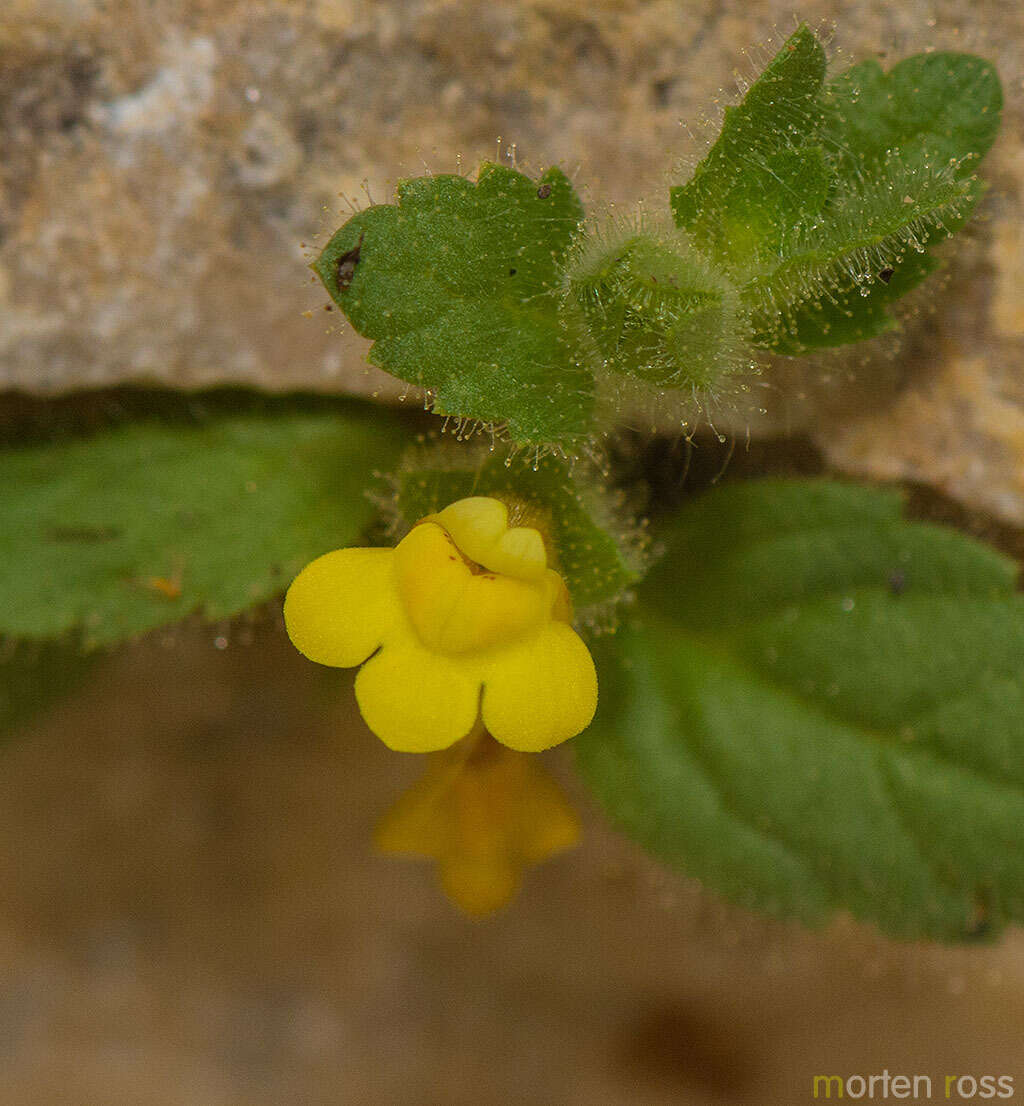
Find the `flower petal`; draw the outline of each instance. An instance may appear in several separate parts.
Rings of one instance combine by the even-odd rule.
[[[546,619],[554,601],[551,585],[546,576],[537,581],[527,581],[490,573],[472,574],[450,535],[437,524],[428,522],[417,526],[404,538],[395,551],[396,585],[405,610],[423,645],[439,653],[456,654],[484,650],[499,642],[511,641],[533,629]]]
[[[482,714],[485,726],[496,739],[511,748],[526,752],[537,752],[575,736],[589,725],[595,712],[597,700],[597,678],[592,658],[586,646],[572,628],[562,622],[552,622],[535,635],[495,653],[485,669]]]
[[[535,580],[541,578],[547,569],[547,555],[542,536],[538,530],[526,527],[515,527],[505,532],[480,563],[490,570],[524,580]]]
[[[547,567],[547,554],[541,534],[535,529],[527,527],[508,528],[508,509],[502,501],[488,497],[471,497],[455,502],[426,520],[435,522],[445,529],[465,556],[490,571],[524,580],[539,580]]]
[[[284,616],[288,634],[298,650],[314,662],[339,667],[350,667],[362,663],[380,646],[386,633],[402,615],[393,566],[394,550],[378,548],[351,548],[333,551],[318,558],[305,567],[292,583],[284,601]]]
[[[479,564],[484,564],[483,559],[508,529],[508,512],[504,502],[488,497],[468,497],[451,504],[429,518],[447,531],[465,556]]]
[[[530,777],[527,785],[522,788],[520,803],[520,815],[523,827],[520,853],[525,863],[534,865],[578,845],[581,835],[581,828],[578,816],[558,784],[549,776],[534,766],[534,758],[529,761]]]
[[[503,857],[480,857],[457,855],[445,858],[439,862],[439,876],[442,887],[447,895],[466,913],[474,917],[486,917],[508,904],[518,891],[522,880],[522,868]]]
[[[428,752],[446,748],[470,732],[479,714],[480,679],[473,669],[452,659],[426,650],[412,639],[411,632],[407,628],[404,640],[391,637],[380,652],[361,668],[355,682],[355,693],[362,716],[371,730],[393,750],[408,752]]]
[[[382,852],[438,859],[452,851],[453,820],[449,809],[451,792],[457,778],[464,768],[463,762],[449,759],[445,764],[432,763],[428,768],[426,774],[398,799],[377,824],[374,834],[374,844]],[[453,750],[449,749],[434,756],[449,757]]]
[[[441,882],[448,896],[470,915],[485,916],[506,904],[518,889],[525,869],[573,846],[579,840],[579,821],[558,785],[529,754],[517,752],[494,741],[481,727],[447,750],[430,755],[426,774],[399,799],[375,828],[375,843],[381,851],[424,857],[438,861]]]

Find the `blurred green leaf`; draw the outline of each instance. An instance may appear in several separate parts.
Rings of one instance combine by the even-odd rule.
[[[535,181],[511,169],[485,163],[475,183],[453,174],[418,178],[399,184],[397,205],[375,205],[353,217],[333,237],[314,266],[324,284],[359,333],[375,340],[368,359],[401,379],[432,391],[437,413],[504,425],[516,443],[569,442],[587,434],[591,422],[593,382],[588,371],[576,364],[559,322],[557,297],[563,259],[584,215],[581,203],[566,176],[553,167]]]
[[[1016,567],[997,553],[951,530],[900,520],[897,496],[825,482],[762,481],[715,490],[682,510],[671,531],[669,553],[641,586],[638,623],[603,660],[598,720],[576,743],[583,773],[614,819],[658,855],[746,906],[814,922],[841,908],[898,936],[966,940],[1024,917],[1024,601],[1014,590]]]
[[[29,639],[56,638],[77,629],[87,647],[112,642],[198,612],[209,618],[225,618],[264,601],[285,588],[295,573],[316,555],[354,541],[376,513],[364,494],[376,471],[392,466],[402,440],[395,425],[379,408],[356,404],[323,414],[219,415],[197,425],[142,422],[81,439],[9,449],[0,453],[0,574],[0,633]]]

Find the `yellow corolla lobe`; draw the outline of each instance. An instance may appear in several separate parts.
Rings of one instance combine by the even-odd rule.
[[[452,537],[441,526],[429,521],[414,528],[394,551],[397,584],[405,609],[420,639],[427,647],[448,655],[486,649],[500,642],[511,642],[549,618],[554,597],[553,583],[546,578],[546,568],[539,578],[528,580],[490,572],[473,572]]]
[[[536,580],[541,578],[547,569],[547,556],[542,536],[538,530],[528,527],[508,527],[508,507],[502,501],[488,497],[469,497],[452,504],[424,521],[434,521],[444,528],[465,556],[488,570],[522,580]]]
[[[480,729],[454,747],[435,755],[423,778],[399,799],[377,827],[374,841],[381,851],[436,860],[441,884],[449,898],[471,916],[485,916],[504,906],[520,888],[524,870],[574,846],[580,837],[579,820],[555,781],[540,768],[534,759],[499,746]]]
[[[287,631],[295,647],[308,658],[321,664],[339,667],[351,667],[362,663],[379,647],[384,635],[403,618],[394,581],[394,550],[381,548],[348,548],[327,553],[307,565],[293,582],[285,596],[284,615]]]
[[[459,501],[416,525],[395,549],[348,549],[326,554],[309,564],[294,581],[285,599],[285,624],[296,647],[314,662],[344,667],[363,664],[354,688],[361,713],[372,730],[393,749],[422,752],[446,748],[466,735],[480,718],[497,740],[514,749],[537,752],[574,736],[589,724],[597,703],[597,680],[590,652],[572,628],[568,592],[559,574],[549,567],[542,537],[534,528],[509,527],[506,504],[483,496]]]

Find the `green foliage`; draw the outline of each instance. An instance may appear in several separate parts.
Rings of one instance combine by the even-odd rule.
[[[538,524],[550,534],[556,553],[554,566],[564,576],[576,609],[587,615],[590,609],[610,605],[638,580],[641,560],[641,536],[627,529],[594,481],[587,481],[580,471],[551,456],[532,460],[521,454],[510,457],[503,452],[489,455],[480,465],[471,465],[472,456],[452,457],[437,453],[411,456],[397,477],[396,507],[405,527],[455,501],[473,495],[494,496],[514,505],[521,504],[523,525]]]
[[[750,314],[754,345],[788,355],[873,337],[895,325],[887,308],[923,280],[937,263],[924,250],[963,224],[981,193],[973,172],[999,130],[1001,90],[993,67],[973,56],[947,52],[905,59],[886,74],[875,61],[859,64],[826,85],[823,51],[806,27],[792,36],[737,108],[727,110],[721,135],[688,184],[671,190],[675,219],[732,272]]]
[[[518,443],[573,442],[589,430],[593,381],[575,361],[559,321],[557,296],[563,259],[583,217],[582,206],[566,176],[553,168],[534,181],[508,168],[484,164],[475,183],[453,175],[419,178],[399,184],[397,205],[376,205],[355,216],[333,236],[314,267],[358,332],[374,341],[369,360],[404,380],[430,390],[437,413],[507,425],[509,435]]]
[[[198,612],[210,618],[226,618],[266,600],[284,588],[303,565],[319,553],[353,542],[375,514],[364,493],[375,471],[391,466],[400,442],[395,425],[377,409],[355,404],[336,413],[218,416],[192,426],[143,422],[82,439],[0,452],[0,570],[3,580],[0,633],[23,638],[55,638],[77,629],[88,646],[109,643]]]
[[[402,181],[394,204],[370,206],[335,233],[313,268],[370,348],[370,361],[425,391],[436,413],[487,426],[512,443],[484,452],[419,446],[398,467],[392,487],[399,529],[467,495],[497,495],[509,504],[515,524],[538,526],[582,616],[595,625],[640,581],[643,531],[624,525],[604,474],[562,458],[588,452],[598,410],[651,393],[661,409],[712,402],[759,348],[787,356],[873,337],[893,325],[892,306],[939,265],[931,248],[962,225],[982,194],[975,171],[998,131],[1002,95],[993,67],[967,54],[939,53],[906,59],[887,72],[870,60],[828,81],[823,46],[801,26],[736,106],[726,109],[721,134],[688,182],[670,190],[670,220],[640,216],[603,233],[588,225],[572,183],[555,167],[536,178],[486,163],[475,182],[451,174]],[[814,922],[842,908],[899,936],[967,940],[1024,918],[1024,682],[1024,605],[1009,561],[957,533],[901,519],[898,495],[826,482],[767,481],[718,490],[687,506],[666,535],[667,555],[640,586],[636,619],[603,652],[599,719],[576,743],[582,770],[613,818],[657,854],[745,905]],[[0,658],[0,727],[16,725],[71,685],[89,661],[80,653],[197,613],[220,620],[268,600],[317,554],[357,542],[376,514],[365,493],[379,471],[394,469],[402,444],[398,424],[378,409],[350,403],[304,410],[290,401],[276,413],[219,408],[185,424],[147,416],[131,425],[0,451],[0,635],[13,639]]]
[[[797,292],[783,309],[774,306],[771,298],[751,308],[752,339],[759,347],[783,355],[795,356],[816,349],[834,347],[874,338],[894,328],[897,321],[888,309],[938,268],[938,262],[928,254],[899,254],[899,269],[889,264],[897,255],[868,265],[853,275],[840,268],[851,259],[840,254],[834,258],[829,293],[825,298],[803,297]],[[779,275],[785,277],[785,268]]]
[[[823,112],[820,96],[826,68],[824,50],[807,27],[801,27],[786,43],[738,105],[726,108],[721,135],[686,185],[671,189],[671,206],[677,225],[689,231],[698,245],[713,256],[722,258],[730,267],[743,267],[753,258],[779,249],[794,227],[815,216],[827,197],[829,179],[819,135]]]
[[[1002,104],[1000,82],[993,66],[978,57],[949,52],[914,55],[896,64],[887,74],[874,59],[852,66],[828,85],[824,100],[826,112],[822,138],[841,180],[853,181],[886,165],[892,150],[898,150],[901,164],[909,170],[932,170],[950,165],[956,179],[969,179],[998,134]]]
[[[638,623],[604,659],[598,721],[576,744],[583,773],[612,816],[656,854],[744,905],[813,922],[841,907],[897,936],[964,940],[1024,918],[1024,688],[1019,675],[1024,646],[1024,601],[1014,591],[1016,568],[996,553],[952,531],[899,519],[896,496],[837,484],[763,481],[713,491],[682,510],[670,534],[668,554],[641,587]]]
[[[926,250],[961,227],[982,194],[974,172],[998,132],[1002,100],[998,78],[992,66],[971,55],[946,53],[916,56],[899,63],[887,75],[874,60],[853,67],[822,89],[823,116],[819,134],[830,176],[828,195],[811,222],[794,223],[772,264],[763,265],[742,290],[751,309],[755,344],[787,355],[869,338],[892,328],[895,320],[886,308],[919,284],[938,264]]]
[[[839,196],[833,201],[825,229],[805,235],[788,256],[771,271],[751,280],[743,290],[751,309],[755,343],[786,355],[869,338],[891,328],[895,321],[885,308],[919,284],[938,264],[924,250],[942,227],[962,220],[962,213],[972,201],[969,183],[955,180],[948,172],[923,180],[896,171],[881,187],[876,182],[859,192]]]
[[[644,218],[605,233],[583,228],[581,203],[564,175],[554,168],[535,181],[507,168],[484,164],[476,184],[455,175],[402,181],[396,205],[376,205],[357,215],[335,234],[314,267],[358,332],[374,340],[369,360],[427,391],[437,412],[502,428],[514,443],[574,448],[595,430],[595,380],[611,376],[601,396],[650,391],[688,420],[695,404],[712,404],[759,348],[788,356],[874,337],[895,325],[890,307],[920,283],[938,264],[927,250],[962,225],[982,192],[974,171],[999,129],[1001,90],[993,67],[970,54],[938,53],[908,58],[887,73],[870,60],[827,82],[825,50],[806,26],[799,27],[736,106],[726,108],[721,133],[688,182],[669,191],[675,229],[660,230]]]
[[[1024,608],[1011,562],[955,532],[901,520],[897,495],[825,482],[768,481],[718,490],[684,508],[666,538],[667,556],[642,583],[642,531],[622,524],[604,475],[562,458],[587,451],[599,410],[651,394],[661,410],[712,403],[758,348],[787,356],[870,338],[893,326],[892,306],[939,265],[931,249],[965,222],[983,191],[974,172],[999,130],[1002,91],[992,66],[970,55],[941,53],[908,58],[887,72],[870,60],[828,81],[823,46],[801,25],[723,121],[720,135],[688,181],[669,191],[671,221],[643,215],[597,231],[565,174],[553,167],[537,178],[486,163],[474,182],[453,174],[402,181],[394,204],[370,206],[336,232],[313,267],[357,331],[371,340],[370,361],[426,392],[435,413],[455,418],[459,439],[480,422],[512,444],[483,452],[419,447],[400,464],[392,486],[399,530],[467,495],[496,495],[509,504],[515,524],[538,526],[582,616],[596,626],[636,586],[637,616],[602,653],[598,720],[576,743],[582,770],[612,817],[656,854],[744,905],[815,922],[842,908],[898,936],[969,941],[1024,917],[1024,682]],[[399,428],[378,410],[354,405],[332,411],[220,412],[188,425],[156,421],[0,452],[0,568],[4,581],[0,634],[16,640],[0,659],[0,727],[15,725],[73,683],[84,661],[77,649],[116,641],[195,613],[223,619],[269,599],[317,554],[355,542],[374,517],[366,487],[399,456]]]
[[[692,388],[712,390],[737,367],[741,327],[738,296],[732,286],[678,233],[658,236],[646,230],[628,232],[622,241],[596,239],[583,245],[566,274],[567,304],[578,312],[584,329],[599,349],[604,371],[636,379],[659,388]]]

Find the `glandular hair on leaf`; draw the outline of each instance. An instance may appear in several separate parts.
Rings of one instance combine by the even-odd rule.
[[[721,266],[713,266],[692,245],[684,232],[647,218],[599,229],[578,242],[568,261],[563,288],[563,314],[569,327],[581,334],[580,345],[591,350],[595,378],[610,380],[606,393],[622,392],[634,407],[638,393],[657,393],[662,400],[668,392],[691,408],[695,395],[716,396],[729,388],[732,377],[749,365],[745,320],[738,293]]]

